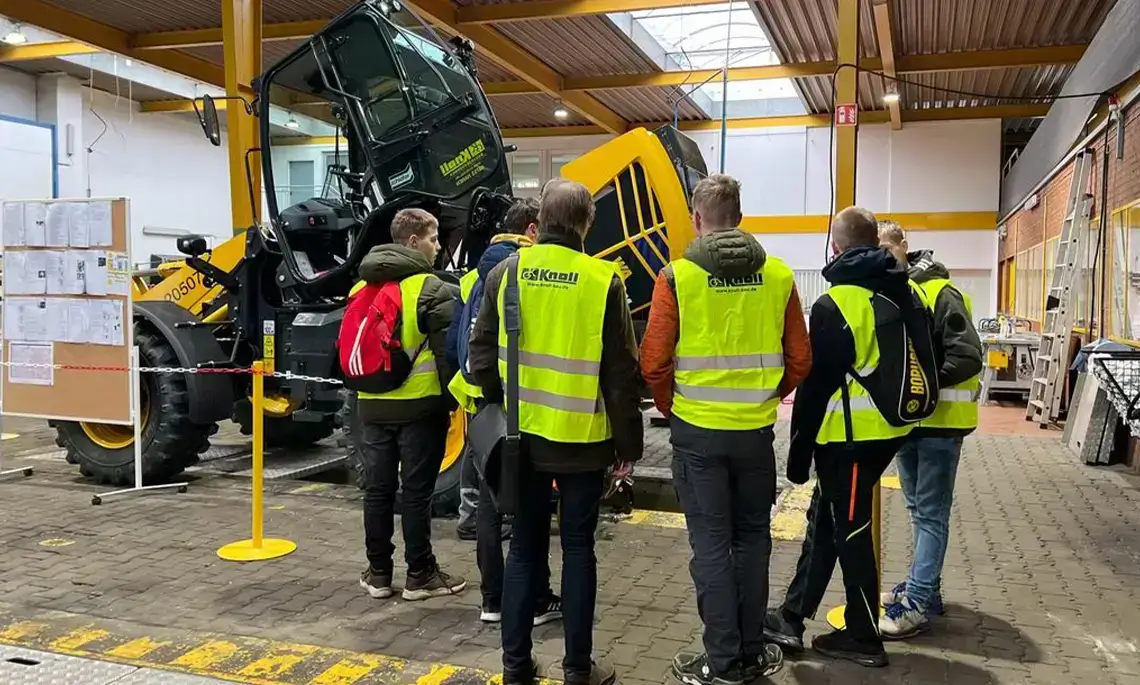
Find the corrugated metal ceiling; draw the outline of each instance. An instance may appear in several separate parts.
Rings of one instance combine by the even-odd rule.
[[[512,22],[495,25],[498,30],[536,57],[564,76],[602,75],[659,71],[658,67],[651,61],[605,16],[591,16],[570,18]]]
[[[671,120],[676,97],[672,88],[625,88],[590,92],[595,98],[630,122],[658,122]],[[677,111],[679,120],[700,120],[707,119],[708,115],[686,98],[681,98]],[[492,100],[492,104],[497,106],[497,98]]]
[[[554,100],[546,95],[532,94],[497,96],[491,100],[495,115],[502,128],[517,128],[562,125],[580,125],[592,123],[571,110],[567,119],[557,120],[553,115],[555,104]]]

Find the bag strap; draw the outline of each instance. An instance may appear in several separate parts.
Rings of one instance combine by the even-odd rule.
[[[504,294],[503,323],[507,336],[506,385],[505,390],[507,441],[518,441],[520,433],[519,423],[519,336],[521,329],[521,316],[518,279],[518,258],[517,253],[508,258],[507,271],[507,282]]]

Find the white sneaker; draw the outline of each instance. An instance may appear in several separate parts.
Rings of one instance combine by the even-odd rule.
[[[486,605],[481,608],[480,620],[485,623],[500,623],[502,618],[500,609]]]
[[[907,583],[905,580],[889,590],[881,593],[881,606],[888,607],[902,601],[906,594],[907,587]]]
[[[905,596],[898,602],[887,606],[885,614],[880,617],[878,625],[882,638],[888,640],[901,640],[916,636],[929,630],[930,626],[926,613],[926,608]]]

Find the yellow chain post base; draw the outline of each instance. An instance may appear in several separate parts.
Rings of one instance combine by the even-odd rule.
[[[881,484],[877,482],[873,488],[872,501],[872,524],[871,529],[878,586],[881,592],[882,583],[881,544]],[[840,605],[828,611],[826,619],[831,626],[837,630],[842,630],[846,628],[845,615],[846,605]],[[885,608],[879,605],[879,616],[885,615]],[[879,598],[877,595],[874,601],[879,602]]]
[[[263,538],[263,475],[264,441],[264,375],[266,366],[263,361],[253,362],[252,393],[252,538],[225,545],[218,549],[217,555],[224,560],[245,562],[267,560],[288,555],[297,549],[297,544],[286,539]]]

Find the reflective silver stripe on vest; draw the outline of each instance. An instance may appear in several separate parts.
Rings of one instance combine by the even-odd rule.
[[[966,389],[941,389],[939,392],[939,401],[971,403],[975,401],[975,391]]]
[[[747,389],[712,387],[682,384],[677,384],[675,389],[678,394],[690,400],[746,404],[761,404],[778,396],[777,389]]]
[[[591,414],[601,413],[604,408],[600,397],[594,400],[556,394],[548,391],[519,387],[519,401],[542,406],[557,410],[586,414]]]
[[[874,372],[877,368],[877,365],[870,365],[857,370],[856,369],[854,374],[847,374],[850,375],[855,375],[862,378],[867,376]]]
[[[437,369],[434,358],[417,363],[412,369],[409,375],[413,375],[431,372],[435,373]]]
[[[547,354],[519,351],[519,361],[520,365],[572,374],[596,376],[600,374],[600,362],[566,358]],[[499,359],[504,362],[508,361],[506,347],[499,347]]]
[[[869,410],[877,410],[877,408],[869,395],[851,396],[849,404],[852,411]],[[827,410],[829,413],[836,412],[842,412],[843,408],[842,395],[832,399],[829,404]]]
[[[783,354],[743,354],[739,355],[682,356],[676,358],[676,371],[733,370],[760,369],[772,369],[783,368],[784,364]]]

